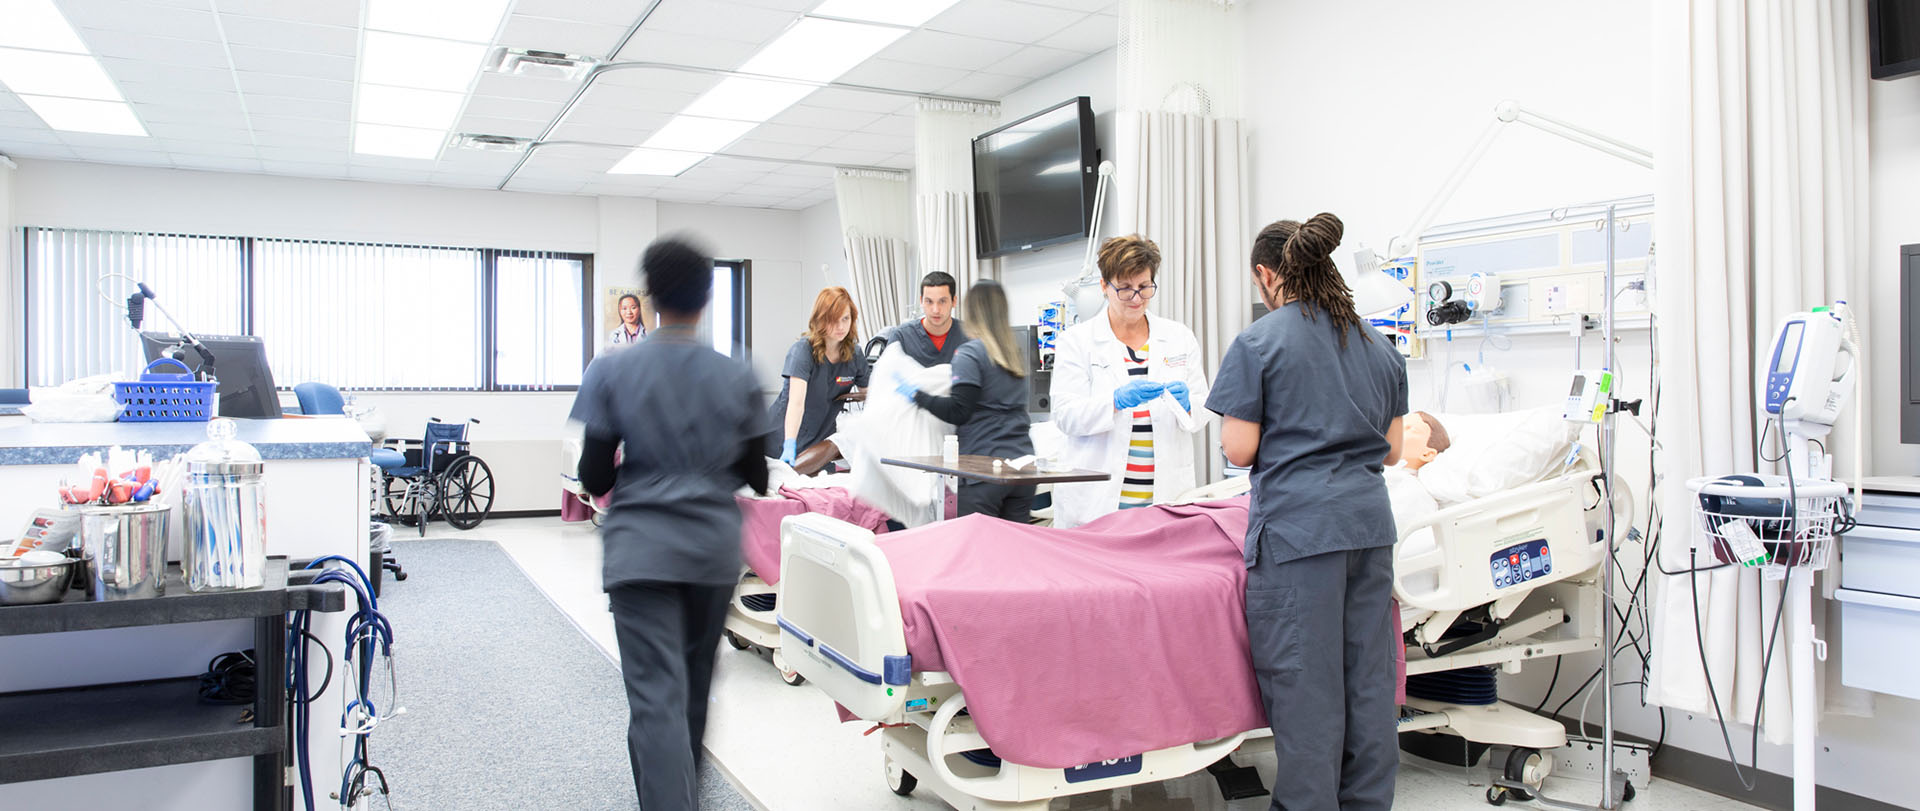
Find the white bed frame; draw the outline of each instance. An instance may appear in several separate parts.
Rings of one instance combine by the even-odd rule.
[[[787,662],[781,648],[781,636],[775,619],[779,609],[780,589],[767,583],[750,570],[744,570],[729,602],[724,624],[724,637],[732,648],[739,650],[758,648],[767,651],[774,667],[778,670],[783,681],[795,687],[805,682],[805,678]],[[776,605],[772,610],[760,611],[746,605],[745,598],[758,595],[772,595]]]

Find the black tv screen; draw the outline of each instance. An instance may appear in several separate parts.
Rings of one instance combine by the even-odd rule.
[[[1871,61],[1871,74],[1873,79],[1891,79],[1920,74],[1920,0],[1869,0],[1868,7],[1869,38]]]
[[[1043,247],[1086,237],[1097,178],[1092,114],[1088,97],[1078,97],[979,136],[972,141],[978,257],[989,258]]]

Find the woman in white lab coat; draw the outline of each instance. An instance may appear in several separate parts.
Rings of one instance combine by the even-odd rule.
[[[1107,300],[1105,310],[1066,330],[1057,342],[1051,393],[1051,420],[1068,439],[1060,461],[1073,467],[1109,472],[1113,477],[1103,482],[1060,484],[1053,491],[1054,527],[1075,527],[1116,510],[1170,501],[1196,484],[1194,437],[1206,427],[1207,417],[1193,413],[1193,405],[1206,402],[1208,385],[1198,343],[1188,327],[1146,311],[1156,291],[1160,255],[1156,244],[1142,236],[1133,235],[1108,239],[1100,249],[1098,263]]]

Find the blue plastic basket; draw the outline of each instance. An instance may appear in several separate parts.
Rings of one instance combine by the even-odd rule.
[[[216,415],[216,382],[197,382],[184,363],[170,358],[162,358],[149,363],[138,382],[115,382],[115,399],[125,406],[119,422],[176,422],[207,421]],[[153,372],[154,367],[163,363],[179,366],[181,373]]]

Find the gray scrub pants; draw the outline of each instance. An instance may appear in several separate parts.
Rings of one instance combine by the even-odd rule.
[[[634,781],[641,811],[691,811],[698,808],[698,774],[711,679],[732,586],[661,582],[624,583],[609,591],[630,713],[628,744]]]
[[[1390,617],[1392,546],[1328,553],[1275,564],[1264,554],[1247,571],[1246,611],[1253,661],[1274,738],[1278,767],[1271,802],[1272,811],[1387,811],[1391,808],[1398,762],[1395,638]]]
[[[981,513],[1022,524],[1031,522],[1031,507],[1037,490],[1034,485],[1002,485],[963,480],[957,487],[957,515],[962,516]]]

